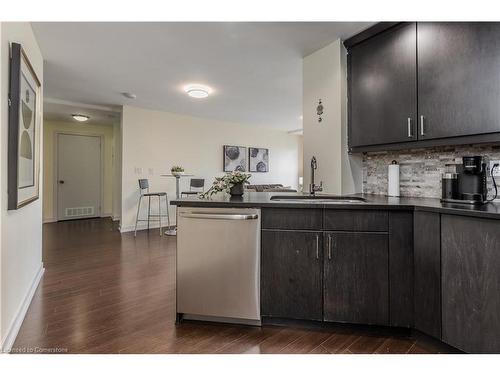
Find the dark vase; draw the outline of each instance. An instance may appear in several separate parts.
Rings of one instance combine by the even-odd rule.
[[[244,188],[243,183],[233,185],[230,189],[230,194],[233,196],[242,196],[244,193]]]

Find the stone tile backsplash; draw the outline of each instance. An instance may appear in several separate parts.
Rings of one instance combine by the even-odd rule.
[[[424,197],[441,198],[441,176],[445,169],[445,164],[460,164],[463,156],[480,155],[490,160],[500,159],[500,144],[489,144],[487,145],[472,145],[437,147],[433,148],[363,153],[363,193],[385,195],[387,191],[388,165],[395,159],[400,165],[400,195],[408,197]],[[494,192],[493,183],[488,176],[488,192],[490,197]],[[500,180],[497,176],[497,185]]]

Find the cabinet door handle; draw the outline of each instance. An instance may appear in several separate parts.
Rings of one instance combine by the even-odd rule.
[[[319,259],[319,234],[316,234],[316,259]]]
[[[421,136],[425,136],[424,124],[425,120],[424,122],[425,119],[423,115],[421,115],[420,118],[420,134]]]
[[[407,122],[408,138],[413,138],[412,130],[411,119],[412,118],[408,117]]]
[[[330,234],[328,236],[328,259],[331,260],[331,252],[332,248],[331,250],[332,238]]]

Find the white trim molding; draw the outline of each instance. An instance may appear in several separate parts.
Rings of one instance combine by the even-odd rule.
[[[1,350],[4,354],[10,352],[18,334],[27,312],[36,290],[39,284],[45,270],[42,262],[39,268],[25,297],[22,304],[19,308],[14,319],[11,323],[10,327],[7,329],[7,333],[1,345]]]
[[[43,224],[48,223],[58,222],[56,221],[58,220],[54,217],[50,217],[48,218],[44,218],[43,220]]]

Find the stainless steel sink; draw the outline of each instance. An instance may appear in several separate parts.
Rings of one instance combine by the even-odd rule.
[[[275,195],[269,199],[275,201],[291,202],[295,202],[322,203],[347,204],[360,203],[365,203],[367,199],[359,197],[342,196],[326,195]]]

